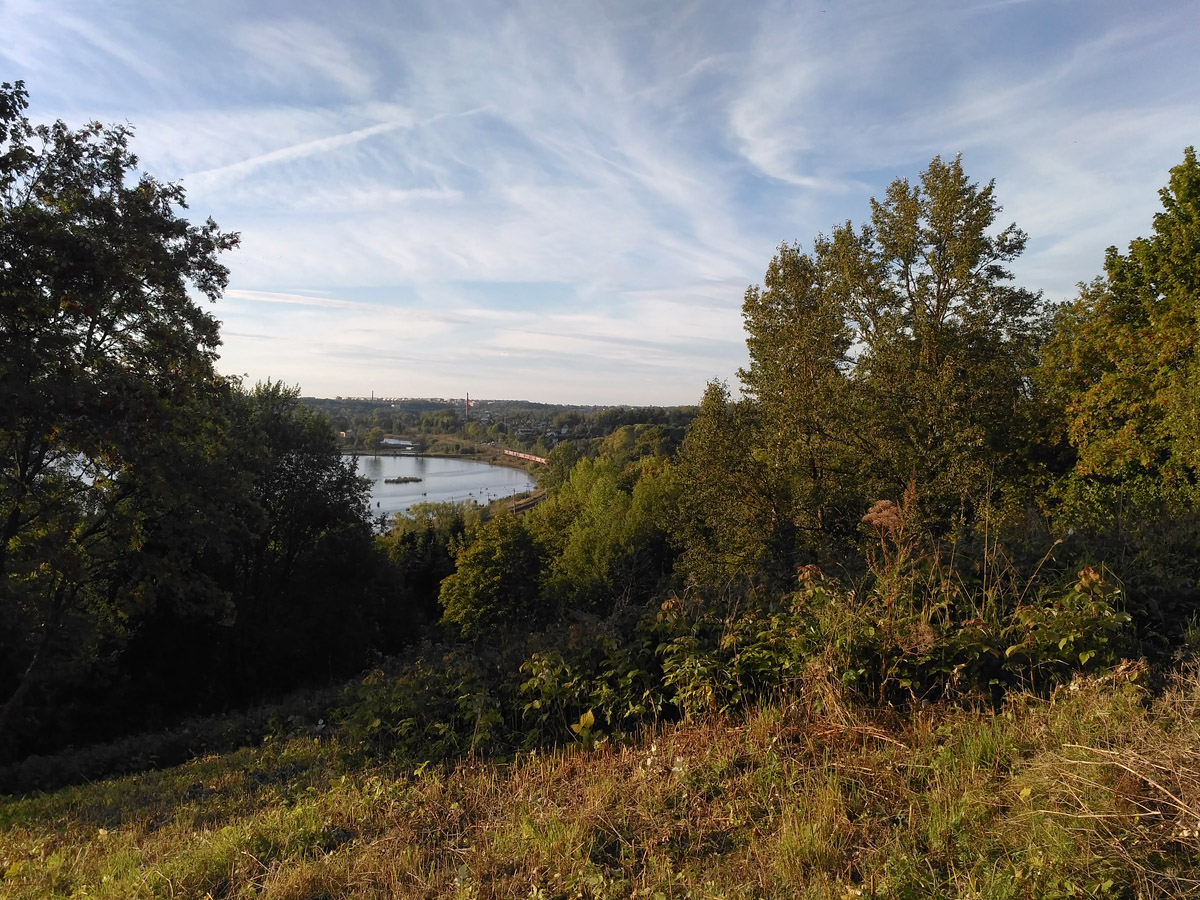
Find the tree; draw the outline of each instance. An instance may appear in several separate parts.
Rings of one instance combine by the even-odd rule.
[[[262,519],[253,540],[239,561],[239,580],[235,596],[240,655],[237,674],[264,683],[292,684],[301,668],[317,659],[334,668],[349,661],[369,643],[371,605],[363,595],[373,566],[374,543],[369,502],[369,480],[358,476],[353,458],[342,456],[328,418],[298,402],[299,388],[268,381],[257,385],[242,398],[248,410],[248,436],[258,444],[256,456],[263,461],[250,494]]]
[[[358,476],[353,458],[341,454],[333,428],[324,413],[299,402],[298,388],[269,380],[235,394],[238,428],[236,444],[243,447],[250,482],[245,488],[244,532],[225,578],[230,598],[229,612],[218,621],[201,615],[185,617],[169,609],[148,614],[121,659],[123,673],[154,673],[154,679],[133,678],[124,690],[126,702],[154,712],[158,721],[168,721],[184,710],[221,708],[259,700],[310,682],[360,670],[370,649],[395,650],[412,639],[419,615],[401,572],[389,571],[386,546],[377,548],[368,501],[369,481]],[[442,544],[448,572],[454,570]],[[436,583],[428,600],[436,605]]]
[[[0,737],[50,660],[76,658],[164,597],[216,609],[227,599],[210,577],[190,577],[201,557],[229,556],[231,493],[205,490],[221,461],[230,387],[212,369],[219,341],[217,321],[193,299],[193,291],[213,301],[222,293],[228,274],[218,255],[238,244],[236,235],[221,232],[211,220],[196,227],[181,217],[184,190],[137,172],[137,160],[129,150],[130,129],[93,123],[74,131],[62,123],[35,127],[26,119],[27,93],[20,82],[0,85],[0,411],[0,696]],[[187,528],[189,542],[180,544],[179,531]]]
[[[684,550],[683,563],[694,580],[716,585],[722,578],[789,579],[801,563],[841,564],[852,557],[863,513],[877,500],[913,497],[912,511],[935,538],[972,519],[976,506],[1021,493],[1034,464],[1031,447],[1040,431],[1030,380],[1041,336],[1037,294],[1012,286],[1007,266],[1022,252],[1026,237],[1015,225],[990,233],[999,209],[992,184],[971,183],[957,158],[949,164],[935,157],[916,184],[897,178],[881,201],[872,200],[872,222],[856,230],[850,222],[815,240],[811,253],[783,243],[768,266],[763,285],[746,290],[743,308],[750,362],[740,373],[742,399],[735,401],[721,384],[710,384],[678,458],[681,510],[675,533]]]
[[[442,613],[438,601],[441,582],[455,571],[455,547],[465,540],[468,533],[477,529],[481,521],[480,507],[464,503],[423,503],[414,505],[404,514],[396,514],[391,529],[378,537],[377,543],[389,562],[391,604],[388,608],[382,649],[386,651],[414,637],[422,627],[436,622]]]
[[[678,453],[674,473],[678,483],[678,515],[668,524],[681,551],[680,568],[692,581],[706,587],[722,587],[763,574],[784,579],[796,541],[790,499],[773,466],[765,463],[762,454],[756,452],[757,428],[752,403],[733,401],[724,382],[709,382],[698,412]]]
[[[1164,210],[1155,215],[1153,236],[1131,241],[1127,255],[1110,246],[1103,263],[1107,277],[1082,286],[1079,299],[1059,310],[1040,371],[1043,382],[1057,394],[1065,410],[1069,439],[1078,452],[1078,474],[1123,478],[1144,474],[1185,480],[1200,471],[1200,349],[1197,336],[1200,325],[1200,168],[1194,148],[1188,148],[1160,194]]]
[[[872,200],[872,222],[856,232],[849,222],[817,242],[816,252],[829,276],[828,289],[842,305],[854,329],[853,342],[860,347],[854,365],[856,427],[861,436],[859,477],[869,496],[898,498],[911,481],[928,524],[938,530],[990,493],[987,486],[1009,484],[1023,475],[1029,383],[1039,343],[1038,294],[1011,285],[1008,265],[1021,254],[1028,238],[1014,223],[995,234],[988,233],[1000,211],[992,181],[983,186],[969,181],[958,158],[948,164],[935,156],[915,186],[902,178],[892,182],[883,201]]]
[[[441,583],[440,596],[444,622],[457,626],[464,637],[473,638],[540,625],[552,619],[557,611],[542,603],[540,582],[544,561],[544,552],[524,520],[512,515],[503,515],[483,525],[472,543],[457,552],[456,572]]]
[[[1133,240],[1125,254],[1110,246],[1104,260],[1105,276],[1081,287],[1079,299],[1057,310],[1038,374],[1042,389],[1055,401],[1074,455],[1074,469],[1054,486],[1056,523],[1059,533],[1086,536],[1089,551],[1118,567],[1126,586],[1129,610],[1154,632],[1173,629],[1192,618],[1200,602],[1200,378],[1200,168],[1194,148],[1187,148],[1160,194],[1163,210],[1154,216],[1152,236]]]
[[[565,483],[574,468],[581,458],[581,454],[577,444],[571,441],[564,441],[553,448],[546,456],[547,465],[538,469],[536,476],[539,486],[548,490],[555,490]]]
[[[567,479],[548,500],[529,513],[529,524],[547,555],[542,594],[553,601],[551,605],[605,615],[619,605],[644,599],[659,585],[670,568],[671,558],[657,508],[663,498],[665,460],[648,457],[623,467],[619,459],[605,457],[580,460],[571,470]],[[622,483],[633,481],[628,490]]]
[[[852,367],[850,348],[854,337],[843,300],[830,289],[828,273],[821,270],[821,262],[802,252],[797,245],[782,244],[768,267],[762,289],[754,285],[746,291],[742,308],[751,365],[738,373],[745,399],[752,406],[757,422],[753,449],[777,482],[777,493],[787,498],[790,519],[812,545],[821,543],[823,533],[836,531],[849,454],[861,432],[849,408],[855,399],[847,376]]]
[[[763,287],[747,290],[744,309],[751,363],[738,374],[757,421],[754,450],[782,484],[802,543],[811,549],[852,536],[863,510],[877,498],[899,499],[911,483],[930,529],[942,532],[992,492],[988,485],[1006,485],[1020,479],[1027,461],[1023,427],[1029,423],[1029,382],[1039,341],[1038,295],[1011,285],[1008,266],[1023,250],[1027,237],[1014,225],[989,233],[1000,210],[992,185],[971,183],[958,158],[948,163],[935,157],[915,185],[903,178],[892,181],[882,201],[872,199],[871,223],[856,230],[850,222],[815,240],[811,256],[784,244],[769,266]]]

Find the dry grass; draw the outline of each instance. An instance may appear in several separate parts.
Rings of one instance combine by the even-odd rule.
[[[1016,697],[999,713],[932,707],[906,718],[851,707],[814,666],[803,702],[776,704],[739,717],[660,727],[627,746],[573,747],[503,763],[467,761],[448,771],[399,772],[348,765],[333,744],[301,741],[200,760],[177,769],[0,803],[0,896],[16,898],[260,897],[275,900],[414,897],[616,898],[851,897],[1183,897],[1200,895],[1200,678],[1191,672],[1153,701],[1140,686],[1144,674],[1134,666],[1065,687],[1050,700]]]

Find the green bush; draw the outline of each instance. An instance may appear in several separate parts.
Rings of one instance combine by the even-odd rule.
[[[447,649],[431,648],[406,664],[398,675],[388,675],[382,670],[371,671],[357,687],[339,724],[351,744],[373,756],[389,757],[415,762],[448,759],[474,752],[494,752],[503,748],[502,690],[478,656],[465,647]]]
[[[1070,679],[1074,673],[1115,664],[1131,640],[1130,616],[1118,607],[1122,591],[1106,571],[1084,568],[1070,584],[1010,577],[972,586],[936,561],[894,553],[886,566],[854,589],[805,566],[794,593],[779,595],[756,589],[735,600],[709,601],[695,595],[673,596],[659,606],[625,608],[604,619],[585,619],[507,642],[502,649],[482,652],[478,644],[426,650],[391,677],[375,671],[361,684],[342,724],[352,743],[371,752],[416,761],[448,758],[468,753],[504,753],[580,739],[591,745],[608,736],[621,740],[641,724],[661,718],[705,716],[803,696],[815,673],[868,702],[898,705],[959,699],[999,701],[1010,688],[1042,690]]]
[[[743,707],[771,693],[792,690],[802,672],[807,645],[801,630],[807,625],[785,599],[781,604],[752,593],[743,605],[710,604],[700,599],[674,598],[663,605],[658,624],[667,632],[659,649],[662,658],[664,688],[669,690],[679,711],[683,716],[695,716]]]
[[[561,741],[584,713],[593,714],[592,730],[621,740],[643,722],[659,717],[665,706],[652,614],[629,610],[604,620],[570,627],[532,654],[521,664],[521,714],[526,731],[523,742],[528,747]]]

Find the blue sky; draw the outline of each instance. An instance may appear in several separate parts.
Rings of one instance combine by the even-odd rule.
[[[1031,237],[1016,280],[1057,303],[1100,272],[1104,247],[1148,233],[1159,190],[1186,146],[1200,142],[1200,3],[1090,0],[735,3],[721,2],[312,2],[193,0],[0,0],[0,81],[25,80],[34,120],[130,122],[144,169],[186,185],[191,215],[242,233],[242,247],[227,257],[231,287],[214,309],[224,324],[221,370],[254,379],[279,378],[312,395],[472,396],[572,403],[695,403],[709,378],[733,378],[746,357],[739,307],[781,241],[810,242],[841,221],[865,221],[870,201],[896,176],[916,177],[934,155],[962,153],[965,170],[979,182],[995,178],[1003,225],[1015,220]]]

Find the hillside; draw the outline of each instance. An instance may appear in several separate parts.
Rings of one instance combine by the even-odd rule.
[[[1152,696],[1146,667],[1125,664],[1104,677],[1078,677],[1045,699],[1013,693],[998,712],[935,705],[903,717],[848,705],[837,686],[813,669],[801,694],[742,714],[651,727],[624,744],[580,745],[508,759],[400,768],[369,764],[342,739],[302,737],[202,759],[168,770],[0,803],[0,896],[7,898],[257,897],[284,900],[327,898],[456,897],[618,898],[847,897],[1185,897],[1200,889],[1200,674],[1190,667]]]

